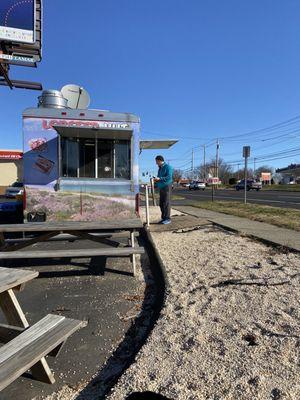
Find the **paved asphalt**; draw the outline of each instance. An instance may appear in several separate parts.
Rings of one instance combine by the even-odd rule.
[[[293,208],[300,209],[300,192],[272,191],[251,191],[247,192],[247,199],[249,203],[257,203],[257,204],[274,206],[284,208]],[[209,201],[212,197],[212,192],[210,188],[203,190],[190,191],[185,188],[176,188],[172,191],[174,195],[180,195],[189,201],[186,202],[173,200],[171,204],[180,204],[182,205],[190,203],[190,201]],[[244,191],[239,191],[227,189],[219,189],[215,191],[215,200],[244,201]]]
[[[141,280],[131,275],[132,266],[128,258],[117,258],[95,257],[89,259],[62,259],[20,260],[10,261],[9,265],[14,268],[31,269],[39,271],[39,277],[26,285],[24,291],[17,293],[17,297],[31,325],[49,313],[59,314],[71,318],[88,321],[88,326],[74,333],[68,340],[57,358],[47,357],[49,364],[55,374],[56,382],[51,386],[26,377],[19,378],[0,393],[0,400],[28,400],[49,395],[67,385],[71,387],[75,387],[82,382],[90,381],[92,377],[97,375],[101,383],[105,372],[98,373],[105,363],[111,356],[113,351],[123,339],[124,335],[131,325],[135,314],[141,309],[144,298],[144,286]],[[98,246],[107,247],[98,243],[86,241],[78,241],[72,242],[63,241],[42,243],[35,245],[36,249],[53,250],[88,248],[93,248]],[[146,253],[142,258],[142,268],[148,262]],[[0,314],[0,323],[6,323],[4,317]],[[32,246],[25,249],[32,252]]]

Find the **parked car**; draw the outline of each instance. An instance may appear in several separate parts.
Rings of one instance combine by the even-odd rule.
[[[262,186],[262,183],[260,182],[258,182],[252,179],[248,180],[247,179],[246,187],[247,191],[254,190],[258,191],[261,190]],[[244,190],[245,186],[245,180],[241,180],[235,187],[237,191],[242,190]]]
[[[189,185],[189,190],[201,190],[199,189],[205,190],[206,185],[205,182],[197,181],[192,181]]]
[[[8,198],[14,198],[17,196],[22,196],[24,192],[23,182],[14,182],[13,184],[6,189],[5,196]]]

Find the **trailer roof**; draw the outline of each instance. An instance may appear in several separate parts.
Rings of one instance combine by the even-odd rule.
[[[106,110],[82,109],[75,109],[77,110],[65,108],[60,109],[48,108],[44,108],[28,108],[23,111],[23,117],[49,118],[60,119],[76,119],[85,120],[108,121],[116,121],[132,123],[139,123],[140,121],[139,117],[133,114],[129,113],[117,113]]]

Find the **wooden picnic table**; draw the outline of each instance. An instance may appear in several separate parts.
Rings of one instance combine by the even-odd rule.
[[[135,245],[135,235],[143,226],[142,221],[138,217],[125,220],[118,220],[116,215],[116,220],[110,221],[85,221],[81,222],[75,221],[51,222],[16,224],[0,224],[0,259],[48,258],[71,257],[86,257],[97,256],[120,257],[129,256],[131,260],[133,268],[133,275],[135,275],[136,265],[135,255],[144,253],[144,249]],[[40,242],[48,241],[62,234],[68,234],[74,237],[110,245],[110,247],[100,248],[67,250],[27,251],[19,251],[24,248]],[[101,233],[105,234],[109,233],[124,232],[129,232],[128,243],[127,247],[120,247],[116,241],[109,241],[106,237],[101,237]],[[4,233],[18,232],[35,234],[34,237],[24,239],[14,244],[10,241],[5,239]]]
[[[22,290],[27,282],[31,281],[40,274],[36,271],[23,270],[7,268],[0,268],[0,306],[7,321],[8,325],[0,324],[0,341],[3,343],[7,343],[22,333],[25,329],[29,327],[29,324],[23,311],[18,301],[14,292]],[[54,377],[44,357],[35,364],[31,369],[32,374],[34,378],[47,383],[54,383]]]
[[[15,292],[22,290],[25,284],[38,276],[39,273],[35,271],[23,270],[0,267],[0,306],[7,321],[7,324],[0,324],[0,341],[3,345],[0,348],[0,391],[24,373],[30,369],[33,377],[40,381],[51,384],[56,382],[45,358],[48,355],[57,356],[66,339],[78,329],[86,325],[85,321],[80,321],[67,318],[63,316],[49,314],[35,324],[30,326],[22,309],[16,297]]]

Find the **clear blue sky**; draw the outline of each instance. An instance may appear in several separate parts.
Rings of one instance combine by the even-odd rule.
[[[199,165],[202,155],[202,144],[211,143],[214,138],[221,137],[220,156],[226,160],[234,163],[241,158],[242,145],[252,145],[254,157],[283,152],[287,149],[299,149],[285,158],[267,161],[257,159],[257,165],[269,164],[279,168],[293,162],[300,162],[300,119],[274,129],[231,139],[226,138],[262,128],[290,119],[300,114],[300,92],[299,88],[300,72],[300,0],[200,0],[112,0],[104,2],[93,0],[78,1],[44,0],[44,45],[43,60],[37,70],[13,67],[11,75],[17,79],[28,79],[42,82],[45,88],[59,88],[68,83],[76,83],[84,86],[90,93],[92,100],[91,107],[131,112],[141,116],[143,138],[179,138],[180,142],[171,150],[161,152],[175,167],[190,168],[191,148],[195,147],[195,163]],[[11,91],[0,86],[1,148],[21,148],[21,113],[24,108],[36,105],[38,92],[21,90]],[[158,152],[145,151],[141,158],[141,169],[155,170],[153,158]],[[207,147],[207,159],[215,155],[215,145]],[[279,154],[268,158],[275,158],[284,156]]]

